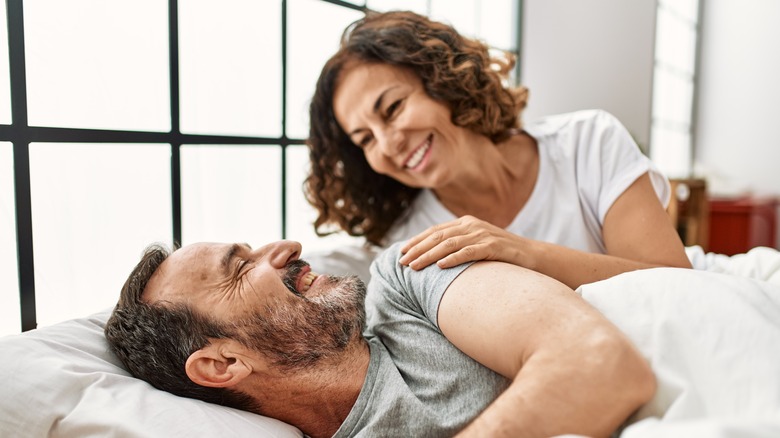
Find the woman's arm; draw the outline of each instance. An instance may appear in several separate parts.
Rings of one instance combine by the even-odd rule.
[[[451,267],[472,260],[497,260],[529,268],[557,279],[572,288],[588,283],[608,278],[627,271],[662,266],[691,268],[680,238],[655,193],[649,177],[646,173],[636,180],[613,204],[606,215],[602,231],[607,254],[588,253],[551,243],[534,240],[519,236],[474,217],[466,216],[454,221],[432,227],[409,240],[401,250],[405,254],[399,261],[415,269],[421,269],[435,262],[442,268]]]
[[[441,301],[438,312],[439,327],[447,338],[462,351],[477,361],[512,380],[510,387],[479,415],[459,436],[524,437],[546,437],[569,433],[598,437],[609,435],[630,415],[655,394],[655,380],[648,365],[628,339],[613,325],[569,288],[550,278],[510,264],[488,262],[474,264],[463,272],[448,288]]]

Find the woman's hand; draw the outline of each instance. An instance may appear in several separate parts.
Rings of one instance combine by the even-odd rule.
[[[472,216],[467,215],[458,219],[431,227],[425,231],[410,239],[403,246],[400,251],[404,254],[399,260],[401,264],[407,265],[416,270],[422,269],[435,262],[441,268],[449,268],[469,261],[486,260],[502,261],[520,265],[518,258],[523,238],[496,226]]]

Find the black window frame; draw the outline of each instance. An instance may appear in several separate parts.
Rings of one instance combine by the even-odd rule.
[[[37,328],[34,259],[34,240],[31,195],[29,145],[33,142],[57,143],[66,148],[68,143],[106,143],[106,147],[111,147],[110,143],[169,144],[171,149],[171,168],[172,230],[173,243],[182,242],[180,149],[184,145],[245,145],[275,147],[281,148],[281,237],[287,238],[287,197],[286,187],[287,147],[291,145],[305,145],[305,139],[288,137],[286,133],[287,93],[287,56],[288,0],[281,0],[282,106],[281,137],[267,137],[185,134],[180,131],[178,10],[178,0],[168,0],[168,23],[170,107],[171,127],[169,132],[112,130],[30,126],[28,122],[23,0],[6,0],[11,96],[11,125],[0,124],[0,141],[12,143],[17,262],[21,321],[22,332]],[[369,11],[365,1],[353,3],[341,0],[317,0],[319,1],[365,13]],[[521,47],[520,26],[522,22],[523,0],[517,0],[517,34],[515,50],[509,50],[517,56]],[[520,64],[518,56],[515,73],[515,82],[519,82]]]
[[[291,145],[305,145],[305,139],[288,137],[286,133],[287,89],[287,0],[281,0],[282,67],[281,137],[267,137],[185,134],[180,131],[179,116],[179,51],[178,28],[178,0],[168,0],[170,112],[171,128],[169,132],[110,130],[29,126],[27,114],[27,96],[23,0],[6,0],[11,96],[11,125],[0,124],[0,140],[12,143],[17,260],[21,322],[21,331],[28,331],[37,328],[34,268],[34,239],[31,197],[29,146],[33,142],[44,142],[61,144],[66,148],[68,143],[107,143],[106,147],[111,147],[110,143],[169,144],[171,149],[171,180],[172,218],[171,229],[174,243],[181,242],[182,219],[181,214],[181,173],[180,150],[183,145],[245,145],[275,147],[281,148],[281,237],[286,238],[287,233],[286,224],[287,212],[286,187],[287,147]],[[367,7],[337,0],[318,0],[364,12]]]

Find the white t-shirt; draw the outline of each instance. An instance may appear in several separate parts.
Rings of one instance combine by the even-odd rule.
[[[606,253],[601,230],[606,214],[617,198],[638,178],[648,172],[659,200],[664,206],[668,205],[671,194],[668,180],[640,150],[624,126],[613,115],[601,110],[587,110],[547,117],[524,127],[525,131],[537,141],[540,161],[537,181],[527,202],[506,230],[531,239],[544,241],[592,253]],[[387,244],[407,239],[436,224],[456,219],[455,215],[440,203],[432,191],[424,189],[412,204],[408,213],[392,227],[387,236]]]

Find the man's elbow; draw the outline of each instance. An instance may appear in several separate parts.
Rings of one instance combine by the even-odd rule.
[[[653,398],[657,389],[657,384],[655,376],[648,362],[637,353],[633,360],[634,364],[628,384],[632,389],[628,403],[633,404],[636,410]]]
[[[599,375],[594,380],[600,382],[594,400],[593,411],[590,435],[596,437],[609,436],[655,395],[656,387],[656,379],[648,363],[630,341],[619,332],[608,330],[601,335],[591,336],[591,346],[600,358],[590,363],[595,375]]]
[[[631,342],[624,335],[617,336],[613,334],[602,337],[599,342],[602,353],[606,363],[606,368],[611,370],[611,389],[613,396],[629,411],[628,416],[651,399],[655,394],[657,386],[655,376],[648,362]]]
[[[684,268],[691,269],[693,267],[690,261],[687,257],[683,257],[683,258],[678,259],[668,265],[670,267]]]

